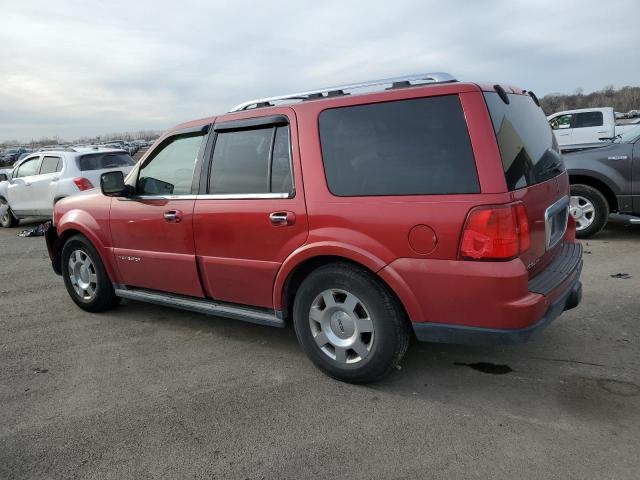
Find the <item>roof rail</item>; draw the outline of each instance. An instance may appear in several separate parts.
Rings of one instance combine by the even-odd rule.
[[[358,89],[376,87],[399,88],[413,86],[428,83],[442,83],[457,82],[456,78],[449,74],[444,72],[433,72],[420,74],[408,75],[400,77],[381,79],[351,84],[328,87],[323,89],[302,92],[266,98],[257,99],[244,102],[233,107],[229,112],[236,112],[253,108],[260,108],[270,106],[274,106],[274,102],[285,102],[291,100],[307,100],[338,96],[343,95],[347,95],[346,91]]]

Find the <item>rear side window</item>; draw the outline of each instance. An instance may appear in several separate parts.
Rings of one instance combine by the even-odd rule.
[[[575,128],[597,127],[603,125],[603,116],[602,112],[598,111],[592,112],[584,112],[576,114]]]
[[[222,131],[217,133],[213,155],[209,187],[209,193],[213,194],[278,193],[292,193],[292,176],[289,134],[289,126],[271,126],[233,131]]]
[[[505,103],[496,93],[488,92],[484,94],[489,109],[500,152],[508,189],[512,191],[542,182],[552,178],[565,170],[555,137],[541,108],[536,105],[531,97],[527,95],[508,94],[509,104]]]
[[[328,187],[333,194],[339,196],[371,196],[476,193],[480,191],[474,159],[466,124],[458,96],[451,95],[329,109],[320,114],[320,134],[324,166]]]
[[[44,174],[53,173],[61,171],[62,167],[62,161],[59,157],[49,156],[44,156],[42,161],[40,170],[40,174]]]
[[[82,171],[126,167],[135,165],[135,161],[128,154],[124,153],[105,153],[82,155],[77,160],[78,168]]]

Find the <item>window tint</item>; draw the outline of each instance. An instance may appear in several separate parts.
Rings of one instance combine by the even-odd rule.
[[[469,193],[479,192],[479,184],[466,124],[458,96],[446,96],[398,101],[325,110],[320,116],[320,133],[324,166],[329,189],[335,196],[440,194]]]
[[[215,142],[209,188],[209,193],[227,193],[231,194],[242,193],[266,193],[270,191],[269,184],[269,162],[271,151],[271,145],[274,127],[268,127],[259,129],[223,132],[218,133]]]
[[[135,165],[135,161],[131,157],[131,156],[125,153],[103,153],[97,154],[83,155],[77,159],[77,163],[78,167],[81,171],[94,170],[131,166]]]
[[[29,176],[38,174],[39,169],[40,165],[40,157],[35,157],[24,162],[19,166],[17,171],[16,178]]]
[[[595,111],[593,112],[586,112],[578,113],[576,116],[575,128],[597,127],[603,125],[603,116],[602,112]]]
[[[271,175],[271,192],[278,193],[290,193],[293,189],[289,133],[289,126],[279,126],[276,130],[273,149],[273,153]]]
[[[59,172],[62,168],[62,160],[58,157],[48,156],[44,156],[40,169],[40,174],[45,174]]]
[[[564,171],[564,167],[555,137],[548,124],[542,109],[536,105],[528,95],[509,94],[510,104],[505,104],[496,93],[488,92],[485,97],[491,116],[500,152],[508,188],[514,190],[545,181]]]
[[[190,194],[192,185],[194,171],[197,158],[204,136],[198,135],[196,136],[185,136],[173,138],[169,143],[164,145],[140,171],[137,186],[137,194],[142,195],[179,195]]]
[[[549,122],[553,130],[570,128],[573,120],[573,114],[567,114],[563,115],[554,118]]]

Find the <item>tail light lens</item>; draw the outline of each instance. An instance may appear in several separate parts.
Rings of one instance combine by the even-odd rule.
[[[475,260],[489,259],[494,260],[509,260],[515,258],[530,247],[529,223],[525,206],[521,203],[499,206],[477,207],[468,214],[463,233],[460,248],[460,257],[464,259]]]
[[[90,180],[84,177],[77,177],[73,179],[73,181],[78,188],[78,189],[82,191],[94,188],[94,187]]]

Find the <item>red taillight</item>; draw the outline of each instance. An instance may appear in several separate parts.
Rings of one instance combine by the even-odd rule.
[[[460,249],[460,257],[473,260],[488,259],[508,260],[516,257],[529,248],[530,244],[529,228],[526,210],[522,203],[501,206],[479,207],[472,210],[469,214],[464,229]]]
[[[84,177],[77,177],[73,179],[73,181],[78,188],[78,189],[82,191],[94,188],[94,187],[90,180]]]

